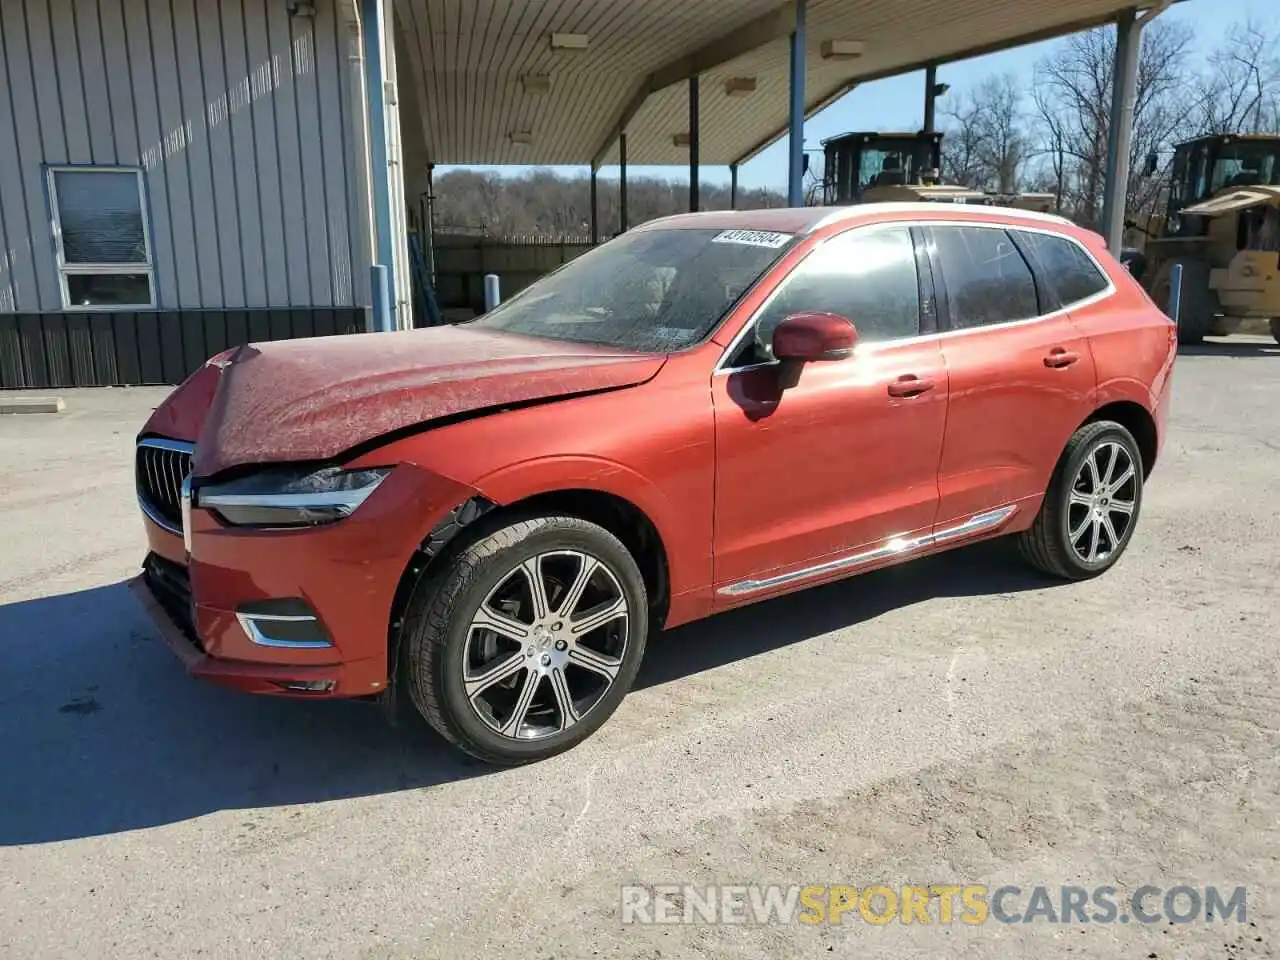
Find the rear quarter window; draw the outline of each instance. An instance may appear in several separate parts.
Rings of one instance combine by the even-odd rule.
[[[1028,254],[1055,302],[1045,305],[1049,309],[1057,309],[1071,306],[1105,291],[1110,285],[1110,280],[1098,267],[1090,256],[1075,242],[1064,237],[1029,231],[1014,231],[1018,243]]]

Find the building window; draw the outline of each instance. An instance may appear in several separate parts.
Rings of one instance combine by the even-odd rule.
[[[48,174],[55,242],[64,308],[74,311],[155,306],[153,259],[143,196],[142,171],[136,168],[74,167],[49,167]]]

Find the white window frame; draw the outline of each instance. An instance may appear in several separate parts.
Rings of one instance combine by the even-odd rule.
[[[143,172],[142,167],[97,165],[64,164],[46,166],[46,176],[51,212],[51,223],[54,237],[60,294],[64,311],[72,312],[114,312],[156,308],[156,289],[154,256]],[[122,174],[131,172],[136,178],[146,251],[146,262],[126,263],[66,263],[56,182],[56,174],[61,172]],[[68,277],[76,275],[105,275],[110,276],[141,274],[147,275],[149,299],[147,303],[99,305],[72,304],[69,293]]]

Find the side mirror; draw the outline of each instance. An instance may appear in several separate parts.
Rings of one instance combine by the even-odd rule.
[[[850,356],[857,341],[857,332],[853,322],[836,314],[821,312],[805,312],[790,315],[784,318],[775,329],[772,341],[772,352],[777,359],[807,362],[845,359]]]
[[[1144,171],[1145,176],[1153,176],[1157,173],[1159,166],[1159,161],[1158,156],[1154,151],[1147,155]]]

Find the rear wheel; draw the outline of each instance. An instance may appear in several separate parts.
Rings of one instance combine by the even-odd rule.
[[[1152,298],[1166,315],[1172,316],[1172,290],[1173,268],[1175,264],[1182,264],[1181,293],[1177,329],[1178,343],[1185,345],[1198,344],[1214,330],[1221,308],[1218,296],[1209,286],[1210,268],[1205,261],[1193,259],[1166,261],[1160,268],[1152,287]]]
[[[1270,331],[1274,339],[1280,344],[1280,318],[1272,318],[1269,322]]]
[[[447,569],[420,585],[410,601],[404,629],[408,689],[415,706],[433,728],[467,752],[491,763],[516,764],[543,759],[575,746],[602,725],[629,690],[642,658],[647,629],[647,598],[640,570],[623,544],[604,528],[575,517],[543,516],[512,522],[462,549]]]
[[[1019,548],[1025,559],[1045,573],[1077,581],[1096,576],[1113,566],[1128,545],[1137,523],[1143,492],[1142,460],[1136,443],[1126,427],[1109,420],[1087,424],[1072,436],[1060,460],[1033,525],[1019,536]]]

